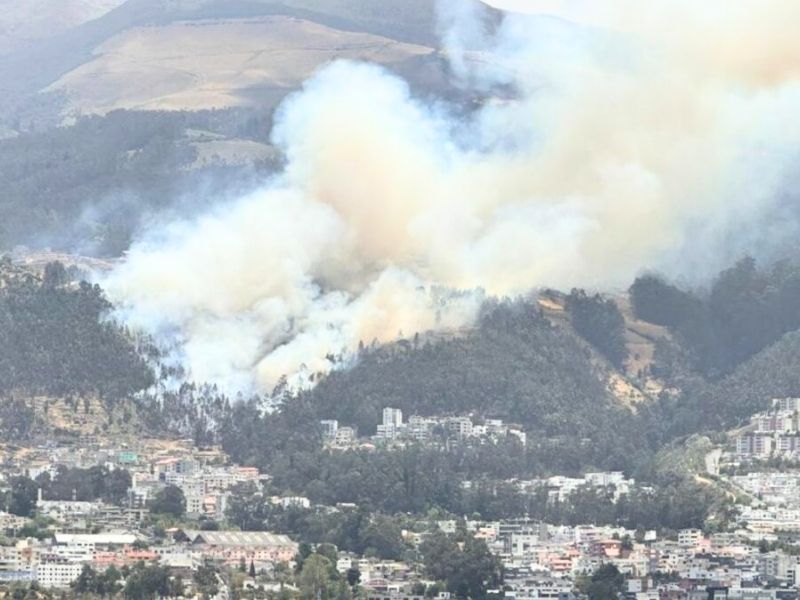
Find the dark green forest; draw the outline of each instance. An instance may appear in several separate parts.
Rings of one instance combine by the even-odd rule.
[[[507,302],[485,306],[476,329],[460,338],[434,341],[414,340],[389,346],[363,350],[354,368],[333,372],[319,383],[308,396],[322,418],[335,418],[344,423],[356,425],[362,433],[373,434],[384,406],[400,407],[406,415],[464,414],[472,411],[522,424],[528,429],[549,435],[589,435],[606,415],[616,417],[621,412],[608,396],[587,352],[575,338],[546,319],[532,302]],[[573,414],[567,419],[562,409],[569,406]]]
[[[570,316],[575,331],[590,343],[616,367],[621,368],[628,357],[629,353],[625,343],[625,323],[622,314],[614,301],[609,298],[603,298],[600,294],[588,295],[584,290],[573,289],[566,299],[565,307]]]
[[[661,430],[671,437],[701,430],[717,430],[736,427],[755,412],[764,409],[771,398],[797,395],[800,391],[800,379],[797,374],[800,363],[800,265],[789,260],[762,266],[748,257],[720,273],[711,283],[708,289],[683,289],[655,275],[639,277],[630,288],[632,305],[638,318],[669,327],[674,339],[661,341],[657,348],[652,372],[680,390],[677,397],[661,399],[658,405],[661,415]]]
[[[720,273],[712,282],[708,290],[690,290],[682,289],[654,275],[639,277],[630,288],[631,301],[636,315],[641,319],[669,327],[675,336],[688,364],[697,372],[712,379],[730,373],[740,364],[779,339],[782,335],[800,328],[800,265],[789,261],[780,261],[771,266],[759,267],[754,259],[746,258]]]
[[[391,345],[362,347],[353,366],[324,376],[312,390],[286,394],[278,411],[263,412],[261,397],[230,399],[211,386],[187,382],[172,391],[147,392],[156,380],[181,374],[159,364],[158,350],[108,319],[110,307],[99,287],[73,280],[63,266],[52,264],[40,275],[30,274],[4,259],[0,292],[0,383],[4,400],[0,414],[5,439],[24,437],[36,417],[24,399],[34,394],[72,396],[94,394],[111,404],[126,398],[139,403],[140,426],[167,435],[192,435],[199,445],[220,444],[237,463],[257,465],[271,474],[276,491],[302,494],[322,504],[355,503],[386,515],[433,511],[498,517],[537,513],[564,523],[589,511],[597,521],[642,526],[676,527],[697,524],[720,510],[720,502],[686,480],[661,473],[654,466],[660,450],[692,433],[725,429],[739,424],[773,397],[798,394],[799,332],[786,333],[797,323],[792,293],[796,270],[788,262],[762,269],[747,260],[720,274],[708,291],[684,290],[651,275],[638,279],[630,291],[637,316],[669,327],[673,335],[659,346],[654,367],[667,382],[680,382],[680,393],[663,395],[632,410],[617,403],[604,387],[605,361],[596,361],[595,351],[613,361],[600,333],[606,331],[618,340],[625,320],[607,298],[574,290],[566,302],[571,323],[552,323],[532,301],[489,301],[473,330],[450,338],[419,336]],[[441,446],[330,452],[324,448],[318,420],[333,418],[358,428],[363,436],[374,432],[384,406],[400,407],[406,415],[474,414],[476,418],[499,418],[521,425],[529,435],[526,447],[514,439],[484,445],[453,439]],[[619,469],[650,485],[655,496],[632,495],[621,503],[578,497],[557,508],[502,482],[561,474],[577,474],[594,469]],[[697,363],[695,340],[681,326],[697,312],[719,312],[723,306],[729,311],[708,326],[716,356],[726,356],[726,369],[706,371],[707,363]],[[772,338],[751,339],[747,319],[768,319]],[[726,322],[739,332],[723,332]],[[764,313],[752,312],[755,301]]]
[[[590,351],[568,330],[550,323],[533,303],[520,301],[488,304],[475,331],[453,339],[425,340],[419,337],[399,344],[362,350],[354,367],[329,374],[312,390],[289,397],[280,412],[262,417],[258,399],[232,403],[210,390],[187,385],[181,391],[161,397],[144,411],[158,422],[173,421],[191,431],[199,442],[219,441],[236,460],[275,470],[277,461],[309,455],[311,464],[326,460],[317,426],[320,419],[338,419],[342,425],[356,425],[362,435],[373,434],[384,406],[400,407],[407,416],[477,413],[521,424],[528,433],[528,446],[518,462],[507,462],[509,476],[552,471],[575,472],[590,468],[635,469],[644,464],[652,451],[638,417],[611,398],[590,359]],[[494,463],[483,472],[505,472],[499,451]],[[474,462],[473,458],[461,458],[465,464]],[[345,460],[337,455],[330,460]]]
[[[0,266],[0,394],[12,398],[16,392],[26,395],[59,395],[96,394],[110,401],[125,397],[152,384],[152,374],[139,350],[125,331],[112,321],[105,319],[111,307],[100,288],[83,281],[79,283],[70,281],[63,266],[57,263],[50,265],[41,278],[29,273],[18,273],[8,259],[2,259]]]

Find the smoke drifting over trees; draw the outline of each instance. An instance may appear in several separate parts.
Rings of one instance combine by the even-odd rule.
[[[333,356],[346,356],[362,341],[388,341],[417,331],[455,328],[473,323],[484,294],[515,295],[539,286],[622,286],[644,267],[656,267],[675,275],[703,276],[748,249],[772,256],[798,231],[797,207],[784,192],[792,174],[795,147],[800,139],[800,44],[791,28],[800,18],[800,6],[791,0],[728,2],[713,0],[685,11],[686,2],[637,3],[623,0],[602,5],[571,3],[563,18],[512,15],[489,29],[475,9],[453,2],[440,6],[447,54],[460,85],[493,97],[466,117],[443,102],[421,101],[396,77],[372,65],[342,62],[329,65],[284,103],[277,116],[272,140],[286,156],[286,169],[253,194],[154,231],[134,244],[125,262],[102,281],[128,321],[170,343],[196,379],[218,382],[229,389],[271,389],[285,373],[299,383],[310,374],[331,369]]]

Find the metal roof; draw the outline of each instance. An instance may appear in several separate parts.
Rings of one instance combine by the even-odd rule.
[[[54,537],[57,545],[81,544],[112,545],[129,545],[134,543],[137,539],[136,534],[124,533],[79,534],[59,533],[55,533]]]
[[[184,530],[184,534],[195,544],[205,544],[217,546],[239,546],[262,547],[294,545],[294,542],[286,535],[263,532],[216,531]]]

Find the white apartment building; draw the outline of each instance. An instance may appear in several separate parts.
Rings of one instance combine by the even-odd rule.
[[[796,435],[780,435],[776,441],[776,451],[782,454],[792,454],[800,452],[800,436]]]
[[[34,570],[34,578],[43,588],[51,588],[62,589],[69,588],[70,584],[79,576],[83,569],[83,564],[79,562],[70,562],[64,559],[53,558],[39,563]]]
[[[338,420],[332,419],[334,420],[321,420],[320,425],[322,432],[323,437],[327,440],[331,440],[335,439],[339,428]]]
[[[354,427],[339,427],[334,440],[334,444],[344,446],[351,444],[356,441],[357,437],[357,433]]]
[[[311,503],[309,499],[305,497],[295,496],[290,497],[283,497],[278,500],[283,509],[293,508],[310,509]]]
[[[380,440],[387,441],[396,439],[405,431],[405,427],[402,425],[398,426],[393,424],[378,424],[375,439]]]
[[[767,457],[771,455],[774,447],[774,440],[770,435],[762,434],[740,436],[736,441],[736,454],[744,456],[748,456]]]
[[[402,410],[389,407],[385,407],[382,413],[382,423],[378,425],[375,439],[383,441],[390,441],[396,439],[405,433],[406,427],[403,423]]]
[[[773,399],[773,409],[778,411],[795,412],[800,412],[800,398],[783,398],[781,399]]]
[[[382,425],[392,425],[396,427],[399,427],[403,425],[403,416],[402,411],[403,410],[389,407],[383,408],[382,417]]]
[[[779,412],[775,413],[757,416],[752,419],[755,422],[757,433],[795,433],[797,430],[797,416],[792,412]]]

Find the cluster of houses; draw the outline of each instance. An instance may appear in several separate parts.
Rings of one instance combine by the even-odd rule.
[[[94,439],[83,439],[74,445],[28,448],[0,453],[5,480],[20,474],[34,479],[47,472],[54,478],[61,468],[86,468],[101,465],[113,470],[123,468],[132,475],[127,498],[119,505],[95,501],[45,499],[40,488],[35,508],[36,517],[49,523],[55,534],[43,539],[29,535],[33,520],[0,511],[0,528],[10,543],[0,546],[0,582],[35,582],[47,588],[67,588],[87,564],[101,571],[110,566],[120,567],[141,562],[158,562],[175,570],[189,573],[209,559],[227,565],[247,564],[260,571],[270,570],[275,563],[292,561],[299,545],[286,536],[260,532],[234,532],[187,530],[170,531],[159,540],[145,534],[143,525],[149,513],[148,504],[165,486],[177,486],[186,500],[186,518],[198,522],[224,519],[227,502],[237,484],[249,482],[258,483],[266,478],[257,469],[229,464],[225,455],[218,449],[196,449],[190,441],[132,440],[122,445],[106,444]],[[275,498],[271,501],[286,506],[310,506],[307,498]]]
[[[706,599],[709,588],[717,591],[724,600],[795,600],[800,586],[800,556],[763,546],[764,541],[781,542],[786,531],[768,533],[743,527],[735,532],[705,535],[699,529],[684,529],[666,539],[654,531],[638,531],[595,525],[557,526],[527,519],[499,521],[439,521],[434,525],[448,534],[465,527],[468,534],[485,541],[489,549],[502,561],[505,573],[504,597],[522,600],[575,598],[579,582],[605,564],[614,564],[624,577],[624,590],[627,600]],[[233,568],[246,563],[261,573],[271,573],[277,563],[292,563],[298,551],[298,543],[286,536],[267,532],[176,530],[161,539],[148,538],[134,528],[129,531],[107,531],[96,533],[55,533],[51,539],[17,538],[13,544],[0,546],[0,581],[37,581],[42,587],[65,589],[78,577],[85,564],[100,570],[143,562],[157,562],[186,577],[208,560]],[[358,569],[363,597],[372,600],[422,600],[434,582],[426,578],[420,565],[414,561],[389,561],[341,552],[336,567],[344,575],[351,569]],[[419,548],[429,534],[404,530],[403,535],[410,548]],[[54,509],[50,502],[41,509]]]
[[[543,488],[547,490],[548,502],[566,502],[571,495],[581,488],[591,488],[608,490],[615,501],[621,496],[629,493],[636,484],[634,479],[625,477],[623,472],[614,471],[612,472],[593,472],[587,473],[582,477],[553,476],[541,479],[515,480],[513,482],[521,492],[533,493]]]
[[[413,415],[405,422],[402,409],[387,407],[382,410],[382,422],[377,425],[377,433],[370,438],[372,443],[379,444],[413,442],[420,443],[429,443],[439,439],[448,438],[464,441],[469,440],[481,442],[488,442],[510,437],[516,438],[523,446],[527,443],[526,433],[519,427],[507,424],[500,419],[483,419],[478,422],[468,415],[432,417]],[[327,446],[334,448],[347,448],[359,444],[358,431],[353,427],[340,425],[336,419],[320,420],[320,426]]]
[[[33,538],[19,539],[11,546],[0,546],[0,582],[37,582],[41,587],[65,589],[78,577],[86,564],[101,572],[111,566],[120,568],[142,562],[156,562],[168,567],[177,574],[189,575],[201,565],[210,560],[232,567],[245,563],[259,570],[271,569],[275,563],[292,561],[297,552],[297,544],[285,536],[260,532],[228,532],[180,530],[165,540],[153,542],[136,532],[71,533],[55,533],[52,539],[38,540]]]
[[[766,505],[793,508],[800,508],[800,472],[792,470],[784,471],[760,471],[739,475],[730,476],[728,480],[755,500]]]
[[[101,501],[55,500],[39,496],[36,501],[37,522],[47,521],[53,535],[32,535],[33,520],[0,512],[0,528],[6,535],[0,546],[0,582],[37,582],[44,587],[66,590],[88,564],[98,570],[141,563],[160,563],[186,578],[208,561],[234,569],[245,565],[268,580],[279,563],[293,564],[301,541],[271,532],[202,529],[202,523],[224,524],[226,509],[237,485],[250,482],[257,485],[269,478],[256,469],[232,465],[221,449],[196,449],[190,441],[132,439],[123,444],[83,438],[72,445],[0,450],[1,477],[55,475],[61,467],[105,466],[110,469],[125,468],[132,476],[127,498],[118,505]],[[624,578],[625,600],[797,600],[800,576],[800,471],[744,473],[726,478],[729,485],[751,501],[738,507],[733,532],[708,534],[690,528],[672,534],[593,525],[559,526],[526,519],[498,521],[437,521],[433,526],[451,534],[465,527],[468,534],[483,540],[505,567],[504,597],[519,600],[578,598],[581,583],[604,564],[614,564]],[[320,422],[329,447],[363,444],[402,444],[410,441],[469,440],[484,444],[513,435],[525,444],[525,433],[498,420],[473,420],[472,416],[412,417],[405,421],[400,410],[386,407],[375,437],[360,441],[355,430],[330,420]],[[360,574],[361,597],[371,600],[423,600],[436,583],[426,578],[417,552],[409,551],[407,561],[390,561],[340,552],[336,567],[343,575],[355,568]],[[555,476],[510,482],[526,493],[546,491],[550,501],[563,502],[582,487],[601,488],[617,499],[631,491],[637,483],[620,472],[597,472],[578,477]],[[158,533],[147,527],[149,503],[167,486],[179,487],[186,501],[186,525]],[[783,436],[797,434],[798,399],[776,400],[771,411],[753,417],[754,435]],[[272,497],[271,502],[287,507],[330,511],[349,510],[354,506],[313,507],[307,497]],[[418,526],[402,534],[410,550],[419,549],[432,529]],[[437,598],[446,600],[447,593],[436,591]]]
[[[186,500],[186,513],[193,518],[205,517],[211,520],[220,520],[224,517],[231,488],[241,483],[251,482],[256,483],[261,479],[258,469],[249,467],[229,466],[213,466],[203,465],[193,457],[171,457],[158,461],[151,470],[137,471],[132,472],[131,505],[137,507],[143,507],[166,485],[173,485],[181,489]]]
[[[69,518],[72,528],[79,526],[80,519],[95,526],[129,525],[141,519],[149,502],[161,490],[170,484],[180,488],[186,500],[186,512],[189,517],[217,520],[223,518],[231,488],[237,484],[249,482],[257,483],[267,478],[255,468],[228,464],[228,457],[218,448],[202,449],[195,448],[191,440],[132,440],[124,444],[102,444],[95,437],[82,438],[75,446],[58,446],[29,449],[21,456],[2,456],[5,476],[21,474],[34,479],[47,472],[54,479],[59,468],[87,468],[101,464],[111,469],[124,469],[130,473],[132,481],[128,500],[123,508],[107,506],[100,503],[78,502],[71,503],[40,501],[40,511],[56,519]]]
[[[579,582],[590,576],[603,564],[614,564],[624,578],[623,595],[628,600],[688,599],[693,600],[796,600],[800,579],[800,558],[778,550],[764,551],[749,534],[727,533],[708,535],[697,529],[681,530],[669,539],[661,539],[655,531],[635,531],[622,528],[589,525],[571,526],[556,526],[525,519],[493,522],[466,521],[468,533],[484,540],[490,549],[503,563],[505,575],[503,597],[517,600],[570,599],[578,597]],[[365,596],[371,600],[424,600],[422,591],[431,585],[414,565],[395,561],[379,561],[349,556],[340,557],[338,568],[342,572],[351,567],[360,569]],[[459,525],[454,521],[442,521],[437,524],[445,532],[454,533]],[[426,534],[406,533],[410,545],[420,544]]]
[[[737,457],[745,459],[768,459],[774,457],[780,457],[792,459],[800,458],[800,398],[773,399],[771,410],[753,415],[747,432],[736,438],[735,452]]]
[[[736,519],[739,526],[743,529],[758,535],[769,536],[773,539],[777,536],[800,536],[800,471],[792,469],[780,471],[759,471],[730,476],[725,479],[737,491],[746,497],[748,501],[738,506]]]
[[[800,575],[800,558],[780,551],[763,551],[749,536],[729,533],[706,536],[698,529],[681,530],[674,539],[660,539],[655,532],[636,532],[619,528],[586,526],[568,527],[522,522],[501,523],[488,534],[484,533],[490,546],[502,559],[506,568],[506,598],[524,599],[569,597],[575,593],[577,580],[592,574],[603,564],[613,563],[625,577],[624,592],[627,598],[638,600],[662,600],[666,598],[693,598],[706,600],[708,589],[715,589],[732,598],[796,598]]]

